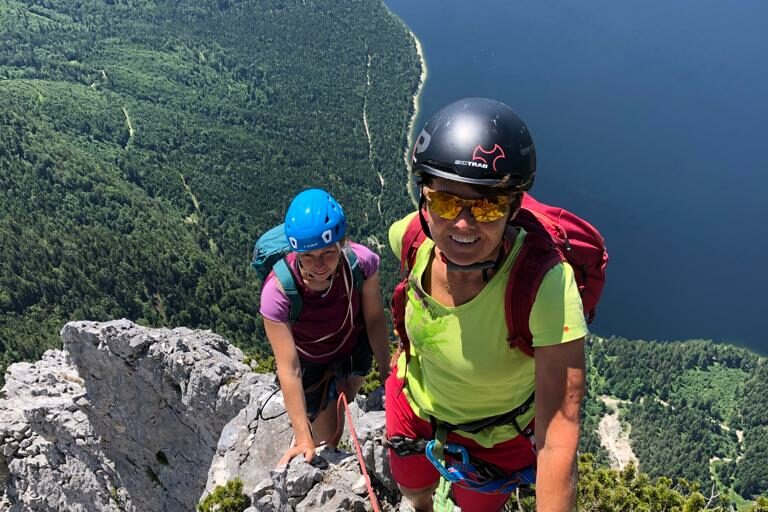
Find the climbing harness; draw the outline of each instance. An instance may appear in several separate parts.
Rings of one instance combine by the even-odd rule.
[[[331,384],[335,378],[339,379],[343,379],[343,373],[342,362],[338,361],[329,366],[321,379],[303,391],[306,394],[315,392],[322,388],[321,399],[320,405],[314,415],[309,415],[309,421],[312,422],[318,414],[324,410],[328,404],[328,393]],[[269,402],[277,393],[281,391],[279,380],[276,375],[275,382],[278,386],[276,390],[271,393],[257,409],[257,419],[268,421],[279,417],[287,413],[287,409],[272,416],[266,417],[262,414]]]
[[[316,391],[322,387],[322,396],[320,406],[316,413],[308,418],[310,422],[314,421],[314,417],[326,407],[328,400],[328,390],[335,374],[333,368],[329,368],[321,380],[304,390],[305,393],[310,393]],[[267,421],[275,419],[287,413],[287,410],[285,409],[279,413],[267,417],[263,415],[263,412],[266,408],[269,402],[281,389],[279,386],[279,381],[275,380],[278,385],[276,390],[271,393],[257,409],[257,419]]]
[[[415,439],[403,436],[393,436],[386,440],[387,447],[392,449],[397,456],[405,456],[423,454],[429,441],[425,439]]]
[[[391,436],[385,444],[399,456],[425,454],[427,458],[440,474],[440,481],[434,495],[433,505],[436,512],[453,512],[453,504],[449,495],[451,486],[455,485],[477,492],[488,494],[508,494],[521,487],[529,487],[535,483],[535,467],[531,466],[514,472],[510,475],[493,464],[476,458],[470,455],[466,448],[456,443],[447,442],[448,431],[457,426],[444,424],[433,419],[435,430],[435,439],[431,440],[410,438],[405,436]],[[533,443],[533,432],[531,428],[522,429],[516,428]],[[511,413],[497,417],[506,417]],[[490,422],[484,426],[491,426]]]
[[[532,466],[515,472],[508,476],[495,465],[482,461],[470,456],[466,448],[458,444],[447,442],[447,429],[439,426],[434,439],[428,442],[425,451],[426,457],[438,471],[443,479],[449,482],[476,492],[491,494],[507,494],[519,487],[531,485],[535,482],[535,470]],[[446,453],[459,462],[448,463],[445,458]]]

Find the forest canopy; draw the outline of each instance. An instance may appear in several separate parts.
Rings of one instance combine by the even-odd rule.
[[[58,346],[58,332],[67,320],[128,318],[150,326],[186,326],[215,330],[242,347],[260,348],[264,342],[258,317],[259,282],[248,266],[253,242],[260,233],[281,221],[290,198],[305,187],[322,186],[335,195],[348,212],[351,236],[382,250],[386,227],[408,210],[403,154],[421,67],[410,32],[380,1],[225,0],[206,2],[66,0],[0,1],[0,376],[11,361],[37,359],[45,349]],[[394,275],[394,264],[386,261],[382,274]]]
[[[588,395],[583,412],[582,451],[593,453],[596,461],[607,464],[610,460],[595,431],[606,413],[603,397],[614,397],[620,401],[619,417],[629,432],[631,447],[639,462],[639,470],[654,478],[669,476],[681,478],[738,501],[741,497],[750,498],[768,492],[768,400],[768,361],[744,349],[708,341],[658,342],[591,336],[587,345],[588,369]]]

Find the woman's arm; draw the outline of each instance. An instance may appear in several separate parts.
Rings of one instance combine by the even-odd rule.
[[[585,374],[584,337],[574,341],[550,346],[537,347],[535,351],[536,397],[535,437],[538,450],[536,488],[537,512],[569,512],[575,509],[577,477],[576,472],[576,455],[579,439],[581,401],[585,394]]]
[[[380,380],[383,385],[389,374],[389,343],[385,317],[381,295],[379,272],[377,271],[366,279],[362,288],[362,306],[369,342],[377,363]]]
[[[311,462],[315,455],[315,446],[307,414],[301,376],[301,369],[299,359],[291,329],[290,324],[277,322],[264,318],[265,331],[274,353],[277,369],[277,373],[286,408],[295,436],[295,445],[289,448],[280,460],[278,466],[288,464],[294,456],[303,453],[307,462]]]

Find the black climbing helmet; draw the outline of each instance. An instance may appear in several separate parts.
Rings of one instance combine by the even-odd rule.
[[[494,100],[483,98],[467,98],[455,102],[441,109],[429,119],[416,140],[412,154],[412,173],[417,176],[425,174],[476,185],[495,186],[521,191],[529,190],[533,184],[536,168],[536,160],[534,144],[526,125],[507,105]]]

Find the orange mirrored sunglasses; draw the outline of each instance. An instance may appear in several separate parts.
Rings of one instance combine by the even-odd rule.
[[[478,222],[484,223],[496,221],[503,217],[507,214],[509,203],[509,196],[501,195],[489,198],[473,199],[466,199],[445,192],[424,190],[425,194],[430,211],[447,220],[452,220],[456,218],[464,207],[469,207],[472,215]]]

